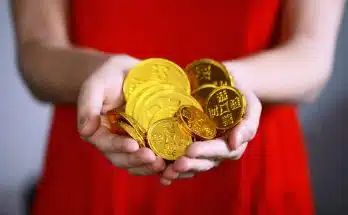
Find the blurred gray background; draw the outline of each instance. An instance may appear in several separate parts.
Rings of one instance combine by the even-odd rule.
[[[1,75],[0,82],[0,143],[0,215],[24,215],[26,194],[30,185],[34,180],[42,164],[42,159],[49,127],[51,110],[49,106],[40,104],[32,99],[22,81],[16,68],[13,36],[8,0],[0,0],[0,71]],[[334,74],[323,94],[316,104],[301,107],[301,118],[308,144],[312,176],[318,214],[328,214],[333,215],[348,214],[348,164],[348,159],[345,155],[348,151],[348,113],[348,89],[345,85],[348,80],[348,11],[346,6],[346,12],[339,39]]]

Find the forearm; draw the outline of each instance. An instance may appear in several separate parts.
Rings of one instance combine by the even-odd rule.
[[[276,48],[251,56],[236,60],[227,61],[226,65],[235,78],[254,91],[257,96],[263,101],[268,102],[286,102],[295,103],[310,102],[315,99],[329,78],[330,77],[334,52],[333,50],[328,50],[324,53],[313,43],[308,40],[297,39]]]
[[[29,88],[35,97],[42,101],[54,103],[75,103],[81,86],[84,81],[88,76],[99,68],[104,62],[108,60],[110,56],[107,54],[95,51],[76,48],[67,45],[63,46],[46,45],[38,43],[28,43],[23,45],[19,46],[19,66],[22,74]]]
[[[268,102],[289,102],[294,103],[311,102],[317,97],[332,73],[332,66],[334,59],[337,37],[340,28],[341,20],[344,10],[345,0],[337,0],[333,1],[329,0],[285,0],[282,5],[282,12],[280,29],[279,46],[273,49],[248,57],[228,62],[227,65],[232,73],[246,85],[252,89],[261,100]]]

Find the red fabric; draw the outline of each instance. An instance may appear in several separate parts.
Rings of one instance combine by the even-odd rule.
[[[273,214],[308,215],[313,213],[312,203],[305,150],[296,114],[295,107],[283,105],[268,105],[264,107],[259,131],[256,137],[250,144],[241,160],[237,161],[225,161],[216,169],[199,174],[193,179],[175,181],[172,186],[166,187],[159,185],[159,176],[143,177],[130,176],[126,171],[114,167],[91,145],[81,140],[76,130],[76,107],[56,105],[43,175],[38,188],[37,197],[34,206],[34,214],[39,215],[97,215],[114,214],[121,215],[144,214],[172,215],[177,214],[222,214],[245,215],[250,214],[269,215]],[[279,0],[178,0],[174,1],[154,0],[127,0],[122,1],[108,0],[74,0],[71,6],[71,39],[77,45],[115,53],[126,53],[138,58],[163,57],[174,61],[183,66],[195,59],[206,57],[221,60],[231,59],[255,53],[271,46],[271,40],[275,27],[280,4]]]

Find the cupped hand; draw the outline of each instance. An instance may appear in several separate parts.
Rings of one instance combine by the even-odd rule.
[[[120,168],[127,169],[129,173],[136,175],[147,175],[156,173],[162,171],[165,167],[165,163],[163,159],[156,157],[154,153],[148,148],[140,148],[137,142],[130,138],[111,134],[105,123],[101,123],[101,115],[103,115],[109,110],[119,107],[124,104],[124,99],[122,89],[124,79],[127,73],[139,60],[125,55],[119,55],[110,58],[96,71],[86,80],[81,88],[77,104],[78,112],[78,129],[79,133],[83,139],[91,143],[104,154],[105,157],[114,165]]]
[[[186,155],[180,158],[166,168],[161,177],[161,183],[167,185],[171,184],[172,181],[176,179],[192,177],[195,173],[209,170],[212,168],[217,166],[223,160],[235,160],[240,159],[248,146],[248,142],[253,139],[257,132],[262,109],[261,103],[254,93],[250,90],[244,88],[239,84],[237,88],[242,92],[247,102],[246,114],[243,120],[227,134],[224,137],[206,141],[194,142],[187,150]]]

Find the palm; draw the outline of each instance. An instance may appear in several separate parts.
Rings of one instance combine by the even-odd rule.
[[[139,61],[128,56],[116,56],[108,60],[84,82],[83,87],[81,88],[78,105],[79,130],[80,134],[88,141],[94,144],[115,166],[126,169],[130,172],[137,175],[152,174],[163,170],[165,166],[163,159],[156,158],[153,152],[147,148],[139,148],[138,144],[132,139],[112,134],[104,127],[109,127],[109,123],[104,114],[109,110],[120,107],[124,104],[124,99],[122,87],[125,74]]]

